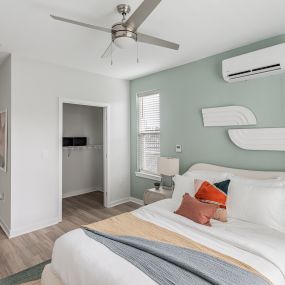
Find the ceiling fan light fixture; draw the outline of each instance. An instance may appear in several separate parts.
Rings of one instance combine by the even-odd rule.
[[[131,48],[135,45],[136,41],[134,38],[130,37],[119,37],[114,39],[114,44],[118,47],[122,49],[126,49]]]

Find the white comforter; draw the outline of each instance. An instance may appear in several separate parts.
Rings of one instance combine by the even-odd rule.
[[[237,259],[251,266],[271,280],[275,285],[285,285],[285,234],[268,228],[237,220],[231,220],[227,223],[223,223],[216,221],[212,222],[213,227],[208,227],[197,224],[187,219],[172,213],[175,209],[176,205],[170,198],[141,208],[132,213],[140,218],[151,222],[160,226],[174,231],[217,251]],[[135,284],[152,285],[157,284],[146,275],[127,261],[113,253],[101,244],[89,238],[80,228],[64,235],[56,241],[53,253],[52,262],[52,269],[61,279],[65,285],[131,285]]]

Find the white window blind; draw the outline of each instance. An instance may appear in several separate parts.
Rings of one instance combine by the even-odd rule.
[[[156,92],[150,92],[139,94],[137,98],[137,122],[138,124],[137,151],[138,171],[151,174],[157,174],[157,162],[160,155],[160,96],[157,90]]]

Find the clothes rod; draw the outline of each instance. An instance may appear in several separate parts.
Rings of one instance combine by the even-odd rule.
[[[64,152],[65,151],[72,150],[78,150],[93,149],[101,150],[103,149],[103,145],[87,145],[85,146],[71,146],[63,147]]]

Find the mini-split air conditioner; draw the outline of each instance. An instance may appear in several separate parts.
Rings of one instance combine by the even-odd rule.
[[[243,81],[252,79],[281,73],[285,71],[285,43],[277,45],[245,54],[224,60],[222,63],[223,75],[224,80],[228,82],[232,82]]]

